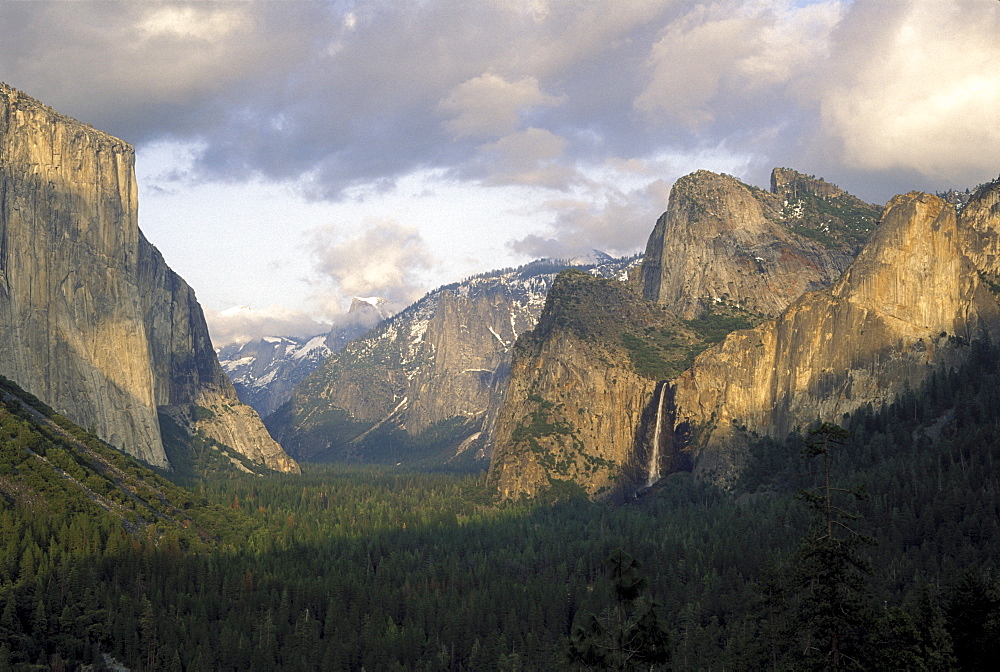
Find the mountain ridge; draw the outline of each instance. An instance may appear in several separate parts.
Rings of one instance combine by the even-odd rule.
[[[516,269],[501,269],[442,286],[385,321],[329,359],[297,387],[291,401],[267,420],[274,433],[290,452],[305,459],[373,459],[382,451],[381,461],[412,463],[416,458],[426,465],[465,464],[470,468],[483,468],[491,448],[491,433],[509,373],[510,352],[518,336],[533,328],[552,280],[567,264],[541,259]],[[637,262],[636,258],[602,262],[592,272],[619,275]],[[441,443],[436,451],[429,442]],[[404,446],[411,444],[411,455]]]
[[[192,289],[171,269],[138,229],[138,196],[134,171],[134,150],[128,144],[60,114],[15,89],[0,84],[0,372],[77,423],[92,427],[103,439],[153,465],[168,468],[158,413],[167,412],[192,433],[201,432],[274,469],[297,472],[298,466],[267,433],[257,414],[239,402],[213,351],[204,316]],[[197,407],[211,409],[212,417],[196,412]]]
[[[618,295],[604,310],[613,315],[627,302],[634,311],[646,301],[659,307],[661,325],[625,336],[620,329],[596,333],[586,355],[563,346],[570,337],[558,323],[582,323],[603,317],[599,302],[590,305],[572,300],[548,303],[533,336],[539,347],[519,349],[510,386],[516,408],[504,409],[507,430],[499,433],[489,480],[502,499],[534,495],[563,479],[579,486],[592,498],[626,497],[675,471],[696,468],[699,423],[679,411],[685,398],[677,386],[663,382],[684,377],[684,370],[700,361],[709,362],[720,346],[704,350],[735,330],[751,328],[788,309],[803,293],[833,284],[853,260],[859,237],[867,237],[876,210],[824,181],[780,167],[772,172],[772,193],[751,187],[730,176],[700,170],[678,180],[671,192],[671,202],[650,234],[635,296]],[[603,419],[603,427],[574,435],[575,443],[564,441],[568,424],[580,424],[557,413],[559,409],[586,409]],[[614,466],[594,481],[579,468],[593,452],[608,460],[607,444],[613,444]],[[626,393],[607,382],[635,376]],[[632,390],[641,390],[640,400],[631,399]],[[812,226],[813,236],[796,233]],[[523,441],[525,431],[533,434],[530,442]],[[547,424],[533,421],[544,416]]]
[[[983,269],[964,253],[970,242],[995,240],[1000,217],[979,218],[979,231],[939,197],[912,191],[889,200],[880,226],[865,249],[838,282],[827,291],[804,295],[779,317],[752,330],[731,334],[724,342],[706,352],[674,383],[678,426],[691,426],[700,436],[693,450],[703,456],[701,472],[724,485],[738,472],[739,452],[748,432],[779,437],[816,419],[832,421],[866,404],[881,405],[923,382],[938,366],[953,367],[964,361],[967,345],[978,337],[995,340],[1000,330],[1000,304],[982,279]],[[996,200],[997,185],[970,200],[971,213],[983,212],[978,200]]]

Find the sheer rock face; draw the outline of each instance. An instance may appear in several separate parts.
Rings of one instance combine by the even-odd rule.
[[[138,228],[133,149],[125,143],[57,113],[15,90],[0,84],[0,372],[82,426],[91,427],[106,441],[155,466],[168,466],[157,418],[158,407],[196,405],[204,394],[239,404],[215,358],[200,309],[190,288],[164,264],[159,254],[142,236]],[[247,417],[233,422],[230,447],[242,450],[240,435],[264,431],[259,419]],[[260,454],[277,452],[254,441],[249,442]]]
[[[970,340],[985,335],[995,338],[1000,330],[1000,308],[979,274],[990,270],[996,257],[992,252],[1000,225],[996,186],[977,195],[958,219],[953,207],[936,197],[916,192],[893,198],[886,207],[882,223],[867,246],[840,280],[830,290],[804,295],[777,318],[752,329],[733,333],[722,343],[699,356],[694,366],[675,381],[676,422],[695,429],[699,469],[708,478],[725,483],[738,473],[745,430],[779,437],[818,418],[833,421],[867,403],[878,405],[923,382],[939,365],[960,363]]]
[[[755,324],[782,311],[804,292],[829,286],[847,268],[857,251],[857,243],[874,226],[877,210],[828,183],[785,169],[774,169],[771,193],[748,186],[731,177],[700,170],[677,181],[669,205],[649,238],[635,296],[622,286],[587,293],[579,283],[568,283],[552,295],[537,329],[518,342],[510,384],[498,425],[490,481],[502,498],[536,494],[561,479],[575,482],[594,498],[649,486],[672,471],[690,468],[690,453],[680,450],[687,440],[687,418],[675,420],[671,386],[663,390],[662,381],[678,375],[713,336],[714,324]],[[558,327],[559,320],[589,324],[587,338],[581,339],[577,331]]]
[[[678,180],[672,189],[668,209],[657,222],[648,241],[639,282],[644,297],[666,307],[687,319],[697,318],[718,303],[734,304],[759,317],[773,317],[803,293],[829,286],[847,268],[856,252],[848,241],[832,234],[845,223],[834,214],[821,215],[817,209],[810,222],[798,194],[824,206],[824,212],[836,213],[842,204],[860,205],[859,218],[871,217],[875,210],[824,181],[806,177],[786,169],[776,169],[772,175],[772,193],[750,187],[729,176],[699,170]],[[818,239],[810,239],[792,231],[796,227]],[[865,224],[850,218],[850,226],[865,228]]]
[[[137,223],[137,191],[132,171],[134,152],[127,144],[57,115],[31,99],[4,86],[0,90],[0,342],[0,372],[84,427],[92,426],[101,437],[152,464],[165,467],[153,388],[153,373],[138,288],[139,234]]]
[[[234,386],[221,368],[212,344],[203,312],[192,288],[167,266],[160,253],[140,234],[139,285],[144,311],[146,329],[154,374],[154,392],[157,407],[191,432],[199,431],[207,437],[236,450],[255,462],[277,471],[299,473],[299,467],[270,436],[256,411],[239,401]],[[211,417],[191,412],[195,406],[211,410]]]
[[[552,274],[515,278],[508,275],[473,279],[456,287],[437,290],[345,347],[298,385],[288,406],[280,410],[268,421],[285,447],[298,457],[363,458],[355,441],[377,426],[388,422],[414,436],[439,423],[459,418],[467,423],[461,437],[451,437],[459,444],[483,432],[507,382],[511,348],[519,333],[529,330],[537,320]]]
[[[517,269],[499,270],[436,290],[343,348],[297,386],[290,402],[268,418],[267,423],[289,453],[301,459],[392,461],[409,461],[419,449],[431,452],[422,441],[432,433],[438,450],[434,456],[423,455],[424,465],[456,459],[475,467],[488,461],[492,447],[493,431],[509,378],[513,346],[518,337],[535,326],[556,273],[566,267],[564,263],[539,261]],[[618,277],[639,261],[604,258],[587,267],[591,273]],[[390,431],[397,431],[397,439],[391,439]]]
[[[962,208],[960,216],[961,226],[959,232],[961,238],[963,250],[979,271],[995,284],[1000,276],[1000,226],[997,221],[1000,217],[1000,188],[996,182],[982,186],[973,193],[966,205]]]
[[[503,499],[534,495],[562,481],[578,484],[592,498],[607,498],[645,477],[647,456],[635,448],[657,385],[657,376],[637,371],[625,342],[637,342],[647,333],[669,331],[677,340],[679,353],[698,339],[666,311],[634,294],[624,283],[567,271],[556,278],[538,326],[516,342],[509,387],[496,427],[495,445],[488,481]]]

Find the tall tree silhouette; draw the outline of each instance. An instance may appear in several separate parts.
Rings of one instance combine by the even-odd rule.
[[[582,622],[574,627],[570,640],[569,658],[573,662],[591,669],[630,670],[641,666],[645,669],[655,669],[668,663],[670,655],[668,634],[655,602],[642,596],[647,581],[639,574],[637,561],[620,548],[610,553],[606,563],[616,603],[599,616],[589,612],[582,616]]]
[[[875,540],[862,534],[851,524],[860,517],[842,506],[838,502],[865,499],[864,490],[834,487],[831,476],[831,452],[848,441],[849,432],[831,423],[824,423],[809,433],[802,453],[805,458],[821,460],[821,483],[813,488],[799,490],[797,496],[813,513],[812,525],[793,557],[793,578],[798,594],[797,614],[804,633],[804,652],[807,663],[822,668],[860,667],[864,650],[865,626],[871,621],[865,597],[866,577],[872,572],[869,564],[858,552],[861,546],[875,544]]]

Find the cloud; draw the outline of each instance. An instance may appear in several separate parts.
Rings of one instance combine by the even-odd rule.
[[[193,39],[204,42],[212,42],[238,29],[244,18],[237,7],[196,7],[192,6],[180,7],[165,6],[161,8],[157,8],[136,23],[142,34],[152,38],[167,36],[172,38]]]
[[[7,81],[64,112],[134,143],[165,137],[207,135],[232,117],[225,105],[241,84],[250,95],[261,95],[260,84],[306,57],[308,47],[288,34],[299,32],[308,12],[305,8],[285,16],[266,7],[233,3],[2,3],[0,21],[5,26],[5,38],[0,51]]]
[[[61,110],[135,144],[174,139],[200,147],[193,166],[197,179],[304,181],[312,198],[337,199],[353,188],[373,184],[391,188],[398,178],[418,169],[460,170],[481,160],[481,144],[534,126],[565,138],[582,124],[609,133],[622,128],[617,110],[628,107],[631,93],[620,88],[634,70],[616,65],[617,57],[634,58],[647,38],[632,35],[676,3],[672,0],[638,3],[487,2],[471,3],[430,0],[419,3],[352,3],[349,9],[337,3],[0,3],[0,22],[5,28],[0,50],[3,79]]]
[[[530,128],[523,131],[508,135],[494,142],[481,146],[481,158],[475,169],[481,174],[483,184],[491,186],[516,185],[537,186],[561,190],[566,189],[576,176],[573,168],[559,162],[568,144],[567,140],[544,129]]]
[[[736,155],[754,154],[760,175],[743,176],[758,182],[772,165],[786,165],[880,193],[901,174],[932,180],[980,181],[997,173],[998,41],[1000,3],[977,0],[934,2],[915,0],[811,0],[488,1],[472,3],[429,0],[417,3],[208,3],[202,2],[0,3],[2,79],[64,112],[139,145],[167,139],[198,147],[191,176],[201,181],[263,179],[297,184],[310,198],[336,200],[359,190],[385,193],[413,172],[440,170],[453,178],[489,185],[528,185],[563,191],[577,183],[582,167],[621,156],[643,160],[662,153],[689,153],[725,145]]]
[[[423,274],[433,266],[433,259],[418,230],[390,220],[368,222],[368,228],[352,237],[343,239],[341,230],[331,225],[312,232],[310,243],[315,271],[319,278],[318,282],[322,288],[316,297],[325,313],[337,319],[343,311],[343,302],[353,297],[378,297],[386,300],[386,312],[395,312],[410,304],[425,293],[427,284]]]
[[[859,0],[852,9],[851,15],[837,31],[828,76],[812,90],[821,113],[821,150],[836,151],[844,164],[865,171],[908,171],[957,186],[973,184],[985,176],[1000,172],[1000,57],[1000,3],[967,1],[948,3],[902,2],[885,4]]]
[[[453,137],[476,136],[499,137],[515,130],[518,126],[521,114],[526,108],[557,105],[560,99],[541,92],[537,77],[528,76],[515,81],[509,81],[493,73],[485,73],[457,85],[438,106],[441,111],[453,115],[443,124]]]
[[[664,27],[658,40],[651,48],[646,64],[650,73],[648,84],[635,99],[634,106],[657,124],[679,124],[691,131],[703,131],[714,122],[728,122],[748,109],[768,105],[768,98],[780,97],[783,87],[811,68],[826,55],[830,32],[841,18],[842,2],[824,2],[800,7],[789,2],[749,2],[733,0],[695,5],[688,14]]]
[[[204,312],[214,346],[219,348],[232,343],[243,343],[266,336],[289,336],[304,337],[327,333],[330,329],[330,324],[317,321],[302,311],[292,310],[276,305],[272,305],[262,309],[255,309],[248,306],[239,306],[219,311],[205,308]]]
[[[570,198],[553,200],[546,203],[546,209],[555,216],[547,234],[532,234],[511,242],[509,246],[516,252],[536,257],[568,259],[587,255],[594,249],[616,256],[623,256],[644,250],[646,241],[658,215],[666,209],[671,184],[663,180],[654,180],[641,187],[630,191],[621,191],[608,186],[594,187],[602,192],[599,197],[592,194],[585,198]]]

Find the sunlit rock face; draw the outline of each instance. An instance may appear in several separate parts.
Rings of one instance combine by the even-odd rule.
[[[848,267],[874,223],[878,211],[831,184],[785,169],[773,170],[771,192],[749,186],[732,177],[699,170],[678,180],[672,189],[668,209],[657,222],[648,240],[640,280],[643,296],[688,319],[699,317],[722,303],[762,318],[775,316],[803,293],[829,286]]]
[[[693,366],[675,381],[676,422],[695,428],[697,454],[700,473],[723,484],[738,474],[746,431],[780,437],[817,419],[834,421],[869,402],[877,406],[920,384],[939,366],[961,363],[972,340],[983,336],[995,338],[1000,327],[1000,309],[982,274],[995,273],[997,232],[1000,227],[996,184],[977,193],[959,217],[952,206],[934,196],[916,192],[895,197],[887,206],[878,230],[854,263],[829,290],[804,295],[779,316],[751,330],[734,332],[722,343],[700,355]]]
[[[131,146],[59,115],[6,86],[0,93],[0,371],[84,427],[92,426],[101,437],[152,464],[166,466],[157,419],[152,366],[138,288],[139,234],[137,223],[137,191],[132,169],[134,157]]]
[[[297,386],[289,403],[268,418],[268,425],[293,457],[311,460],[353,460],[413,464],[418,458],[425,467],[461,463],[471,468],[484,468],[489,463],[496,420],[509,378],[514,341],[535,326],[556,273],[567,267],[567,263],[541,260],[516,269],[500,269],[437,289],[347,345]],[[589,274],[612,276],[625,275],[639,263],[637,259],[616,260],[600,254],[583,266]]]
[[[137,224],[137,191],[134,174],[134,151],[128,144],[57,113],[12,88],[0,84],[0,372],[82,426],[91,428],[106,441],[155,466],[168,466],[157,418],[158,407],[182,407],[202,404],[208,397],[238,405],[233,389],[216,362],[200,308],[190,288],[164,264],[158,252],[142,237]],[[229,424],[230,447],[269,462],[274,468],[297,469],[276,444],[262,445],[259,433],[264,429],[256,415],[243,415]]]
[[[581,278],[566,278],[554,289],[538,327],[518,342],[509,388],[497,428],[490,483],[502,497],[532,496],[563,481],[578,485],[592,498],[610,497],[654,485],[662,476],[691,467],[687,424],[675,418],[674,388],[662,382],[679,375],[708,344],[720,338],[719,329],[748,328],[780,313],[804,292],[828,287],[847,268],[875,224],[879,211],[824,181],[784,169],[774,169],[771,192],[751,187],[730,176],[700,171],[679,179],[673,188],[667,212],[657,221],[647,245],[635,295],[626,285],[590,285]]]
[[[699,337],[669,312],[633,293],[624,283],[566,271],[556,279],[537,327],[517,341],[509,386],[497,424],[494,453],[487,482],[503,498],[531,497],[560,484],[573,484],[595,499],[610,498],[647,479],[648,454],[639,445],[643,421],[658,385],[658,372],[636,365],[636,354],[644,353],[658,334],[668,346],[656,351],[656,364],[666,367],[683,362],[690,348],[698,345]]]

